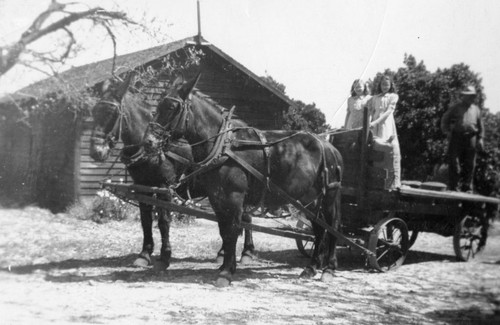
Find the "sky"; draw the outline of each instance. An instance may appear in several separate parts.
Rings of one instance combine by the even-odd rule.
[[[500,64],[497,58],[500,52],[500,1],[495,0],[239,0],[200,0],[201,14],[201,30],[203,37],[259,76],[269,75],[286,86],[286,92],[289,97],[308,103],[313,103],[324,112],[328,123],[336,128],[344,123],[346,102],[353,80],[359,78],[368,79],[387,69],[396,70],[402,66],[405,53],[415,56],[418,61],[423,61],[429,71],[450,67],[454,64],[464,63],[481,76],[486,97],[485,106],[493,112],[500,112]],[[118,7],[137,20],[145,22],[162,37],[142,37],[126,32],[120,34],[118,40],[118,54],[125,54],[197,34],[196,0],[105,0],[93,1],[82,2],[111,9]],[[49,0],[0,0],[0,46],[13,42],[49,4]],[[82,35],[77,36],[87,49],[69,63],[76,66],[112,57],[111,42],[104,37],[89,33],[89,29],[82,27]],[[19,68],[0,78],[0,93],[12,92],[36,80],[35,73]],[[49,50],[55,45],[52,41],[38,45]]]

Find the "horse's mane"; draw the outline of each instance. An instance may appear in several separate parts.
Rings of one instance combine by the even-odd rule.
[[[224,111],[228,111],[229,109],[221,105],[220,105],[207,95],[204,93],[196,89],[195,89],[190,93],[194,96],[210,105],[218,109],[221,116]],[[233,125],[243,127],[248,126],[248,124],[242,120],[238,118],[232,118],[231,121]],[[232,115],[237,117],[237,115],[236,114]]]
[[[124,94],[123,101],[127,106],[134,107],[140,107],[150,112],[155,108],[154,106],[149,104],[142,94],[134,92],[128,91]]]

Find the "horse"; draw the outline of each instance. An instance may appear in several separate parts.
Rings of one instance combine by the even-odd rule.
[[[249,206],[265,206],[273,209],[289,202],[281,196],[269,190],[271,184],[286,193],[291,199],[300,202],[316,215],[322,218],[336,230],[340,224],[340,182],[343,165],[341,154],[327,141],[307,132],[283,131],[262,131],[248,126],[240,120],[228,117],[232,113],[223,112],[223,108],[212,101],[194,88],[200,76],[185,83],[181,77],[175,81],[157,107],[156,121],[148,128],[157,132],[147,132],[144,141],[146,147],[154,148],[159,146],[161,142],[156,135],[162,129],[171,139],[184,138],[191,144],[194,159],[203,169],[199,171],[199,182],[205,189],[213,209],[218,219],[219,232],[222,238],[225,253],[223,263],[219,270],[215,284],[221,287],[230,286],[236,267],[235,249],[244,210]],[[336,248],[336,238],[320,226],[313,223],[313,229],[315,236],[315,248],[310,262],[299,275],[303,278],[313,278],[319,269],[323,269],[321,280],[330,281],[337,267]]]
[[[143,99],[141,95],[132,91],[130,86],[134,77],[130,73],[124,81],[115,78],[107,80],[103,83],[101,97],[97,104],[92,108],[92,115],[94,119],[94,125],[91,137],[90,155],[95,160],[101,162],[107,160],[111,151],[118,139],[122,139],[124,146],[121,153],[121,159],[132,178],[134,184],[164,188],[173,183],[184,173],[193,159],[190,146],[183,141],[171,141],[162,145],[164,150],[156,151],[152,153],[144,149],[143,138],[149,124],[153,119],[154,109]],[[139,203],[143,240],[142,250],[132,264],[139,267],[146,267],[153,264],[152,257],[154,249],[154,243],[152,234],[153,212],[151,205]],[[169,266],[171,255],[171,246],[169,240],[170,219],[169,212],[158,208],[158,225],[161,235],[161,241],[160,258],[157,264],[160,270]],[[205,193],[199,187],[188,184],[176,190],[182,198],[187,198],[187,191],[194,197],[206,197]],[[254,249],[252,231],[245,231],[246,259],[241,258],[243,263],[250,262],[254,259],[253,253]],[[163,156],[164,151],[175,154],[175,159],[170,156]],[[219,261],[223,255],[222,247],[217,254]],[[171,199],[160,195],[159,199]]]

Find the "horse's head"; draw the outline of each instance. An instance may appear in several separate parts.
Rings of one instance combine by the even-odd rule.
[[[124,112],[122,106],[122,100],[127,90],[134,75],[129,74],[124,82],[115,78],[107,80],[103,83],[101,97],[97,104],[92,108],[92,114],[94,121],[94,125],[91,138],[90,156],[97,161],[105,161],[108,157],[112,148],[113,148],[120,137],[120,133],[122,129],[124,120]]]
[[[165,141],[172,137],[176,139],[184,136],[186,131],[187,124],[189,120],[189,114],[190,104],[188,99],[189,95],[195,86],[201,76],[199,74],[196,78],[186,83],[182,77],[176,78],[171,87],[167,90],[165,95],[158,105],[155,118],[150,124],[144,138],[144,143],[146,150],[155,150],[163,146]]]

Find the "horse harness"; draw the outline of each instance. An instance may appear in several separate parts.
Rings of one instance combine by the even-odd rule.
[[[203,161],[195,163],[191,162],[183,157],[174,154],[168,150],[164,154],[181,163],[190,166],[192,170],[190,174],[181,176],[177,184],[172,185],[175,189],[182,184],[225,163],[230,158],[265,185],[267,190],[263,192],[259,205],[263,207],[265,196],[268,191],[276,192],[287,201],[296,201],[283,190],[272,182],[270,178],[271,174],[271,147],[277,144],[300,134],[310,134],[317,140],[320,145],[322,164],[323,167],[321,193],[317,199],[321,202],[327,191],[341,188],[340,181],[330,182],[329,172],[326,160],[325,148],[323,143],[316,135],[302,131],[298,132],[275,141],[269,142],[262,131],[252,127],[232,127],[231,120],[235,107],[233,106],[230,110],[223,112],[223,119],[218,133],[214,136],[215,140],[213,148]],[[265,173],[260,172],[238,155],[233,149],[241,150],[249,147],[262,149],[265,166]],[[251,129],[256,135],[259,140],[248,140],[236,139],[235,132],[242,129]],[[162,139],[168,139],[172,135],[163,126],[157,125],[153,127],[163,132]],[[176,125],[185,127],[187,117],[183,109],[183,114],[175,121]],[[341,179],[341,173],[340,168],[337,164],[336,169]],[[208,139],[198,143],[191,144],[191,147],[210,140]],[[171,98],[184,105],[189,105],[175,98]],[[265,211],[262,207],[261,211]]]
[[[320,194],[314,201],[318,202],[316,212],[313,212],[300,202],[292,197],[280,187],[270,180],[270,147],[285,140],[306,132],[301,131],[273,142],[268,142],[263,133],[259,129],[252,128],[258,135],[260,141],[253,141],[234,139],[233,132],[244,127],[233,128],[230,122],[234,107],[227,112],[223,113],[223,121],[221,125],[220,131],[216,136],[216,144],[206,159],[200,163],[190,163],[194,168],[193,172],[186,176],[182,175],[177,184],[170,185],[173,189],[193,178],[214,168],[222,165],[229,157],[258,180],[266,185],[267,189],[277,195],[296,208],[306,216],[297,213],[296,217],[303,222],[311,221],[326,229],[336,237],[351,246],[355,246],[369,256],[374,254],[359,243],[353,241],[340,232],[329,225],[324,218],[321,217],[321,203],[327,192],[332,190],[339,191],[341,187],[342,171],[338,164],[334,167],[339,176],[339,181],[330,182],[328,168],[326,161],[325,149],[321,140],[316,136],[312,134],[320,144],[323,169],[322,176],[322,189]],[[232,148],[243,148],[249,146],[263,148],[264,156],[266,163],[266,173],[265,175],[256,169],[233,151]]]

